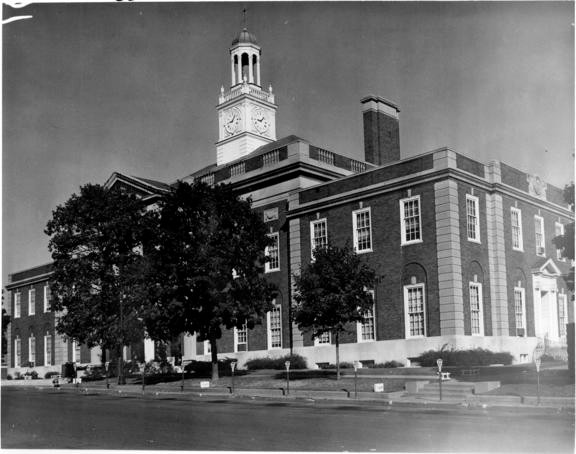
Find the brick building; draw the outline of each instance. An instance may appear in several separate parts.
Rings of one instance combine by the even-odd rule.
[[[378,96],[366,96],[361,102],[364,125],[365,161],[359,161],[313,145],[295,135],[276,139],[276,103],[272,88],[263,91],[260,80],[260,48],[254,36],[244,29],[230,47],[231,85],[227,92],[222,87],[217,105],[219,136],[216,146],[216,163],[181,179],[189,182],[199,179],[210,184],[231,183],[241,196],[251,196],[254,209],[261,213],[275,242],[266,252],[272,260],[266,265],[267,277],[280,288],[275,309],[254,330],[227,330],[217,345],[221,356],[237,357],[242,365],[249,358],[285,354],[292,350],[306,357],[310,365],[335,361],[329,334],[315,340],[290,323],[293,277],[310,261],[312,248],[330,241],[340,246],[349,241],[377,272],[373,311],[341,341],[341,361],[404,362],[426,350],[449,345],[457,348],[480,347],[513,353],[516,362],[530,361],[536,344],[540,338],[550,347],[566,347],[566,323],[574,320],[573,300],[565,281],[572,265],[563,260],[551,241],[575,218],[563,199],[561,189],[501,162],[481,163],[445,147],[402,160],[399,137],[399,107]],[[11,325],[10,367],[18,367],[34,346],[36,363],[46,356],[46,345],[52,342],[48,355],[54,363],[63,359],[95,362],[98,355],[63,343],[53,332],[55,315],[41,314],[42,298],[37,295],[35,316],[26,311],[32,294],[40,295],[49,276],[47,267],[13,274],[7,289],[11,292],[11,313],[21,312]],[[167,190],[167,184],[114,173],[105,185],[125,185],[147,198]],[[184,335],[181,349],[184,358],[209,359],[209,346]],[[154,356],[154,344],[146,339],[143,352],[147,360]]]

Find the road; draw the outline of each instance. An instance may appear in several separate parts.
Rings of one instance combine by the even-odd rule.
[[[93,449],[267,451],[318,451],[413,452],[439,451],[460,452],[574,452],[574,414],[544,414],[537,412],[519,412],[491,410],[395,408],[363,405],[359,403],[324,403],[208,398],[188,400],[74,394],[48,390],[41,391],[28,389],[2,388],[1,417],[1,447],[23,449]]]

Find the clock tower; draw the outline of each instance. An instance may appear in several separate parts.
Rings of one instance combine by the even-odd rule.
[[[231,80],[230,89],[226,92],[222,86],[217,106],[219,125],[219,139],[217,143],[217,165],[222,165],[247,155],[259,147],[276,140],[276,128],[275,115],[277,107],[274,101],[274,96],[271,85],[267,91],[262,90],[260,75],[261,48],[257,43],[255,36],[244,28],[233,41],[230,48]]]

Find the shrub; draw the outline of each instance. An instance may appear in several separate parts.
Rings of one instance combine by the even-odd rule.
[[[493,364],[501,364],[508,365],[512,363],[513,358],[511,354],[507,352],[496,353],[489,350],[480,348],[464,350],[445,349],[445,346],[438,350],[429,350],[412,359],[424,367],[437,367],[437,359],[443,359],[443,367],[468,366],[483,366]]]
[[[55,376],[57,376],[60,374],[56,371],[48,371],[44,376],[44,378],[49,379]]]
[[[257,358],[247,361],[246,364],[247,369],[252,370],[266,369],[285,370],[285,361],[290,361],[290,370],[301,369],[307,369],[306,359],[297,354],[289,355],[290,354],[276,358]]]
[[[185,365],[184,369],[185,373],[194,373],[198,377],[211,377],[212,371],[212,363],[209,361],[191,361]],[[230,363],[237,360],[233,358],[218,359],[218,366],[219,376],[231,376],[231,368]],[[241,375],[245,373],[237,369],[235,371],[235,375]]]
[[[7,380],[12,380],[13,378],[9,373],[7,376]]]
[[[383,364],[382,367],[385,368],[393,368],[404,367],[402,363],[398,362],[399,361],[391,360],[393,361],[388,361]]]
[[[105,378],[106,371],[104,366],[89,366],[91,367],[87,367],[84,376],[82,377],[83,381],[93,381],[100,380]]]

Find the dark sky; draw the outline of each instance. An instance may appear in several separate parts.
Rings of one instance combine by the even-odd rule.
[[[230,87],[229,47],[242,25],[242,7],[248,6],[248,27],[262,47],[262,81],[265,88],[271,83],[277,98],[277,138],[294,133],[314,144],[357,159],[363,159],[360,99],[369,93],[385,97],[400,105],[401,154],[407,158],[445,145],[481,161],[499,159],[561,187],[574,178],[574,8],[572,2],[449,2],[257,3],[115,2],[35,4],[16,9],[4,5],[4,16],[32,15],[33,19],[10,22],[3,27],[3,275],[50,261],[44,229],[53,209],[86,183],[104,183],[113,171],[171,182],[214,162],[218,128],[215,108],[221,84]]]

